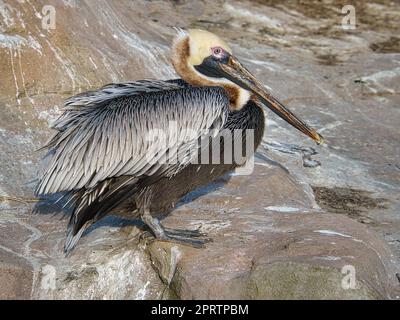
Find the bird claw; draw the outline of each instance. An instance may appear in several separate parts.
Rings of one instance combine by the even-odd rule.
[[[156,238],[152,233],[148,231],[144,231],[140,237],[140,239],[153,241],[157,240],[160,241],[174,243],[189,246],[196,248],[204,248],[205,244],[214,241],[210,238],[204,236],[206,235],[198,230],[183,230],[167,228],[164,228],[164,233]]]
[[[206,237],[206,234],[202,233],[199,229],[193,230],[172,229],[164,227],[165,238],[166,237],[165,241],[191,246],[197,248],[204,248],[206,243],[213,242],[211,238]]]
[[[178,229],[168,228],[164,227],[164,230],[167,235],[173,235],[184,236],[192,238],[202,237],[206,236],[206,234],[199,231],[201,230],[197,229],[193,230],[182,229]]]
[[[144,248],[149,244],[156,240],[156,239],[153,234],[149,231],[143,231],[139,236],[139,246],[143,247]]]
[[[214,241],[210,238],[202,238],[202,239],[172,234],[168,234],[161,238],[156,239],[162,241],[179,244],[189,246],[196,248],[204,248],[206,243]]]

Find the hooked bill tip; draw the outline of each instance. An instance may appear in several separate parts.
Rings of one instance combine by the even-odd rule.
[[[325,140],[324,140],[323,136],[316,132],[315,133],[314,139],[318,145],[320,145],[324,144]]]

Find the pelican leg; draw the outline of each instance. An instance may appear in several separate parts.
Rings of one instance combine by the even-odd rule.
[[[150,228],[152,234],[157,240],[175,243],[191,246],[197,248],[203,248],[206,243],[213,240],[209,238],[199,238],[205,236],[198,230],[183,230],[167,228],[163,227],[159,220],[151,216],[150,212],[148,210],[144,210],[141,216],[142,221]]]

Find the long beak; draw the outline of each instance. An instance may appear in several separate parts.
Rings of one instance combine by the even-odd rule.
[[[264,87],[246,68],[242,66],[240,62],[234,57],[230,55],[226,63],[218,63],[218,69],[222,72],[224,77],[235,83],[241,87],[254,93],[260,100],[260,101],[275,113],[290,124],[314,140],[318,144],[322,144],[324,141],[323,137],[312,128],[308,126],[305,122],[295,115],[289,110],[277,99],[269,92]]]

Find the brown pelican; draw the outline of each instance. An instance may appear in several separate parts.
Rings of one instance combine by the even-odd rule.
[[[275,99],[238,60],[224,41],[210,32],[199,30],[180,30],[172,46],[172,63],[181,79],[167,80],[146,80],[106,85],[98,90],[81,93],[65,101],[64,111],[53,127],[57,132],[47,144],[49,163],[35,190],[38,196],[62,192],[69,196],[74,204],[67,231],[67,237],[64,249],[67,254],[75,247],[84,230],[109,213],[125,212],[141,219],[156,239],[181,243],[199,247],[208,240],[196,230],[177,230],[164,228],[157,217],[170,212],[174,206],[184,195],[243,164],[236,161],[226,162],[224,156],[221,163],[195,163],[192,157],[204,151],[204,145],[198,141],[208,141],[208,147],[219,143],[222,155],[226,149],[234,150],[233,142],[227,143],[217,134],[224,130],[230,132],[242,130],[241,143],[246,144],[246,131],[253,130],[253,147],[247,158],[255,151],[263,136],[265,119],[262,107],[267,107],[318,143],[322,143],[322,137]],[[167,133],[170,142],[162,143],[153,139],[155,128]],[[179,161],[160,161],[167,155],[179,155]],[[175,133],[168,129],[171,122],[175,123]]]

